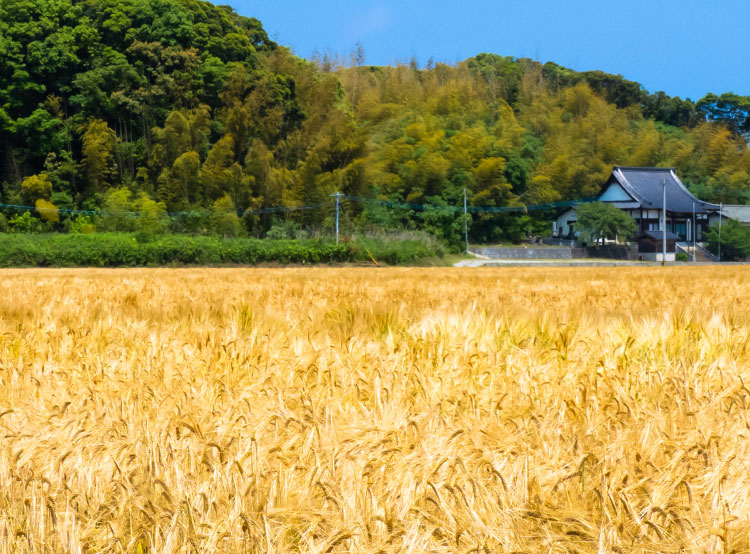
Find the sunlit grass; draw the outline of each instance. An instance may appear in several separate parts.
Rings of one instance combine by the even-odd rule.
[[[743,268],[425,269],[8,270],[0,283],[0,552],[206,552],[750,552],[750,271]]]

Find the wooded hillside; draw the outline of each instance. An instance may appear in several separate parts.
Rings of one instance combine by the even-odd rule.
[[[340,190],[352,198],[345,211],[352,224],[398,228],[425,228],[444,238],[463,225],[434,206],[459,206],[466,187],[474,207],[529,206],[592,196],[615,165],[674,166],[693,191],[706,200],[740,203],[750,200],[750,155],[746,141],[750,126],[750,99],[732,94],[709,95],[697,102],[647,92],[637,83],[597,71],[580,73],[552,64],[482,53],[454,66],[439,63],[370,67],[361,48],[342,66],[327,58],[306,62],[269,39],[259,20],[238,16],[231,9],[196,0],[6,0],[0,4],[0,179],[3,204],[34,206],[40,199],[62,210],[141,209],[148,205],[158,212],[186,213],[207,208],[247,214],[242,223],[246,232],[263,237],[277,217],[270,208],[316,206],[330,201],[327,195]],[[507,216],[491,212],[475,216],[471,234],[478,240],[498,240],[498,219]],[[320,225],[329,214],[324,210],[302,210],[286,215],[300,224]],[[359,202],[358,198],[379,199],[383,203]]]

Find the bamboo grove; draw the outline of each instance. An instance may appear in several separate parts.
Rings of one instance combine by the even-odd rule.
[[[698,102],[645,92],[639,84],[597,71],[580,73],[553,64],[483,53],[455,65],[432,62],[370,67],[360,46],[345,60],[328,54],[307,62],[269,39],[260,22],[199,0],[4,0],[0,6],[0,180],[3,204],[40,207],[39,214],[76,209],[99,210],[111,204],[120,210],[183,213],[204,209],[239,214],[243,232],[264,237],[277,216],[262,213],[266,208],[310,206],[325,202],[332,192],[409,204],[401,209],[359,205],[346,206],[345,217],[355,227],[422,228],[441,238],[450,238],[463,224],[437,210],[427,211],[412,206],[457,206],[465,188],[476,206],[526,206],[587,197],[595,193],[613,165],[673,166],[694,191],[707,200],[742,203],[750,196],[750,156],[745,139],[750,128],[748,97],[709,94]],[[477,240],[501,239],[517,225],[506,216],[486,215],[474,217],[471,235]],[[323,210],[288,215],[298,225],[321,226],[331,214]]]

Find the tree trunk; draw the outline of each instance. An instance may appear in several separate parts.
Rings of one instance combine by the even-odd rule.
[[[0,173],[0,183],[4,182],[8,182],[12,184],[18,184],[20,181],[20,174],[13,150],[9,140],[7,136],[3,136],[0,140],[0,149],[3,153],[2,166],[2,173]]]

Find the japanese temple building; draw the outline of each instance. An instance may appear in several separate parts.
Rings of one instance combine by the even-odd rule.
[[[666,186],[666,210],[667,230],[685,241],[693,241],[693,221],[695,221],[696,240],[701,241],[703,234],[709,229],[709,216],[719,212],[719,205],[700,200],[691,194],[677,176],[674,168],[624,167],[616,166],[595,200],[612,204],[625,211],[637,221],[638,229],[637,234],[660,229],[663,204],[664,190]],[[575,235],[576,210],[574,206],[558,215],[555,224],[555,235],[571,237]]]

